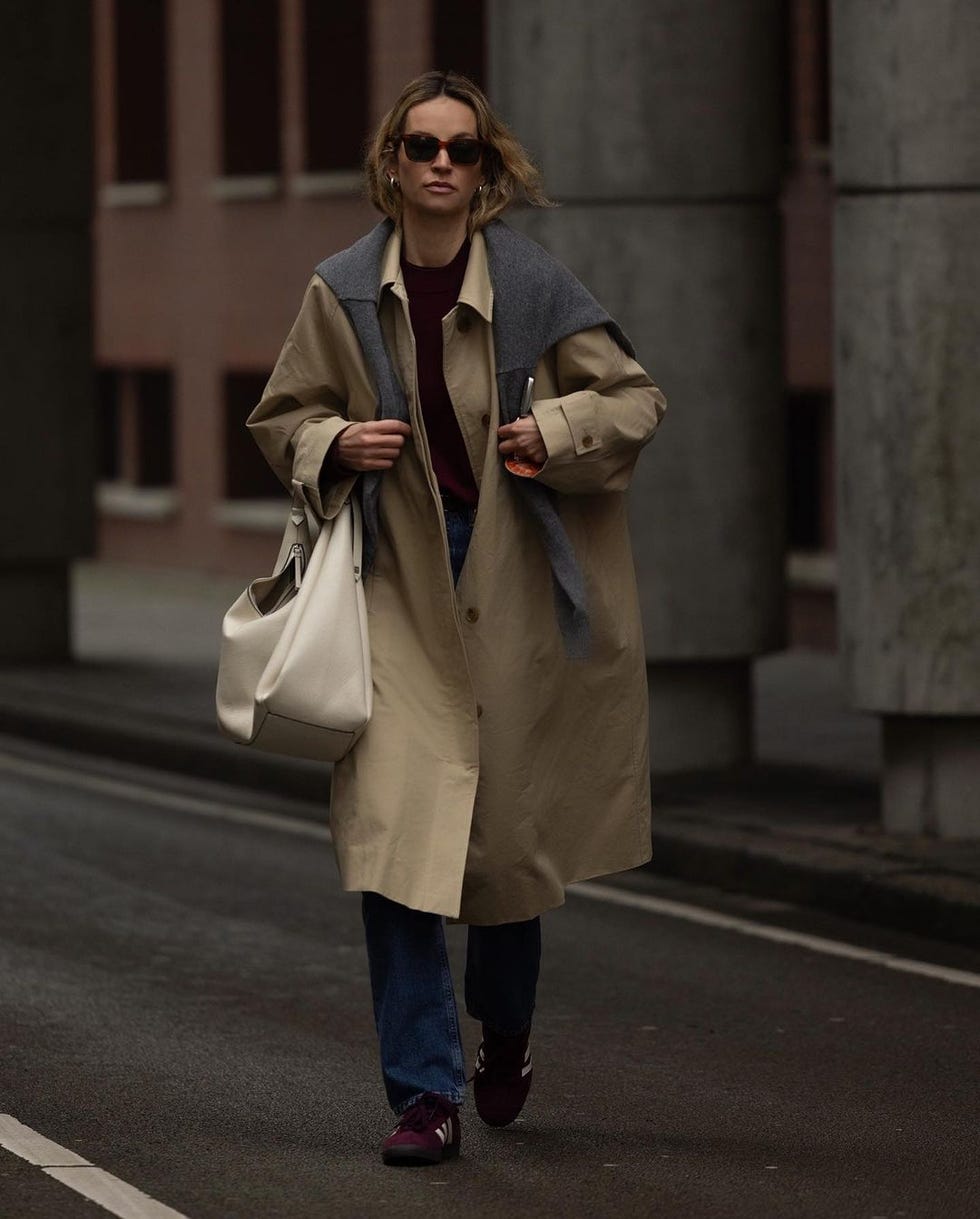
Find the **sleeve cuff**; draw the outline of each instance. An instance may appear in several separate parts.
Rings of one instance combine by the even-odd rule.
[[[534,404],[532,411],[546,448],[549,461],[561,462],[587,454],[592,454],[603,448],[596,408],[596,395],[590,392],[575,394],[565,398],[543,400]]]
[[[304,425],[296,441],[293,468],[293,481],[301,484],[309,504],[322,519],[333,519],[348,497],[358,476],[356,473],[331,475],[328,459],[331,447],[339,434],[349,425],[350,421],[342,417],[310,421]]]

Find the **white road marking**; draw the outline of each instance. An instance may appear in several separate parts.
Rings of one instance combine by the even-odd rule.
[[[67,766],[30,760],[13,755],[0,753],[0,771],[48,782],[68,783],[76,788],[151,805],[167,810],[224,820],[327,841],[331,840],[330,828],[313,822],[280,814],[271,814],[222,802],[181,793],[162,791],[123,779],[74,770]]]
[[[187,1219],[187,1217],[168,1206],[157,1201],[136,1188],[99,1168],[50,1167],[44,1169],[45,1173],[94,1202],[120,1219]]]
[[[763,923],[676,901],[589,882],[573,886],[567,891],[571,895],[628,907],[750,936],[862,962],[959,985],[980,988],[980,974],[901,957],[893,954]]]
[[[569,887],[568,894],[715,928],[962,986],[980,988],[980,974],[903,957],[728,914],[690,904],[592,882],[584,882]],[[328,827],[310,821],[245,808],[215,800],[145,787],[136,782],[74,770],[67,766],[31,760],[0,752],[0,771],[78,788],[174,811],[268,829],[323,841],[332,840]]]
[[[86,1197],[120,1219],[188,1219],[183,1214],[155,1200],[146,1194],[67,1149],[53,1142],[8,1114],[0,1114],[0,1145],[26,1161],[41,1168],[45,1173]]]
[[[84,1166],[91,1167],[91,1162],[53,1142],[37,1132],[21,1123],[10,1115],[0,1113],[0,1145],[30,1163],[40,1166]]]

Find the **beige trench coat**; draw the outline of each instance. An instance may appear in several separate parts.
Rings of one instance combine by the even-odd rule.
[[[343,888],[375,891],[407,906],[481,925],[526,919],[562,903],[568,883],[640,865],[650,857],[650,801],[645,657],[627,525],[626,490],[639,450],[652,436],[666,405],[639,364],[628,358],[602,327],[578,333],[546,353],[536,369],[534,414],[549,454],[539,479],[559,493],[560,512],[585,575],[593,640],[590,660],[567,660],[554,613],[551,572],[533,524],[497,451],[498,406],[491,325],[493,298],[483,237],[475,234],[458,304],[443,320],[444,374],[481,494],[472,539],[457,589],[453,585],[444,525],[417,394],[415,350],[395,231],[386,249],[378,295],[383,330],[407,396],[413,433],[394,468],[383,476],[377,561],[366,583],[375,691],[373,719],[353,752],[334,767],[330,816]],[[247,426],[285,486],[298,479],[315,511],[328,519],[338,511],[355,480],[321,483],[324,455],[347,422],[375,418],[376,393],[354,332],[331,290],[314,275],[266,389]]]

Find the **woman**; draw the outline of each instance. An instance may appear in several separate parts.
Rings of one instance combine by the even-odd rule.
[[[650,857],[646,670],[623,496],[639,451],[652,435],[666,405],[617,326],[565,268],[496,218],[515,198],[546,205],[534,167],[474,84],[456,74],[432,72],[410,82],[376,133],[366,164],[370,196],[387,218],[361,241],[319,265],[249,428],[285,486],[300,483],[313,510],[329,520],[353,491],[364,509],[366,585],[375,687],[373,720],[354,750],[333,769],[331,822],[344,889],[360,890],[384,1082],[398,1122],[381,1149],[386,1164],[434,1163],[458,1153],[466,1075],[443,930],[446,916],[467,923],[466,1011],[483,1024],[473,1083],[477,1112],[490,1125],[506,1125],[520,1113],[531,1082],[529,1039],[540,957],[540,913],[563,903],[567,883],[641,864]]]

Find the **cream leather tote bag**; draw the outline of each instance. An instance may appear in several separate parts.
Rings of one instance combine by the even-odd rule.
[[[267,751],[322,761],[338,761],[353,747],[371,717],[373,693],[366,608],[362,578],[362,528],[360,504],[349,498],[335,519],[323,522],[311,546],[311,522],[301,488],[297,485],[274,575],[252,581],[224,616],[216,696],[218,723],[221,731],[235,741]]]

